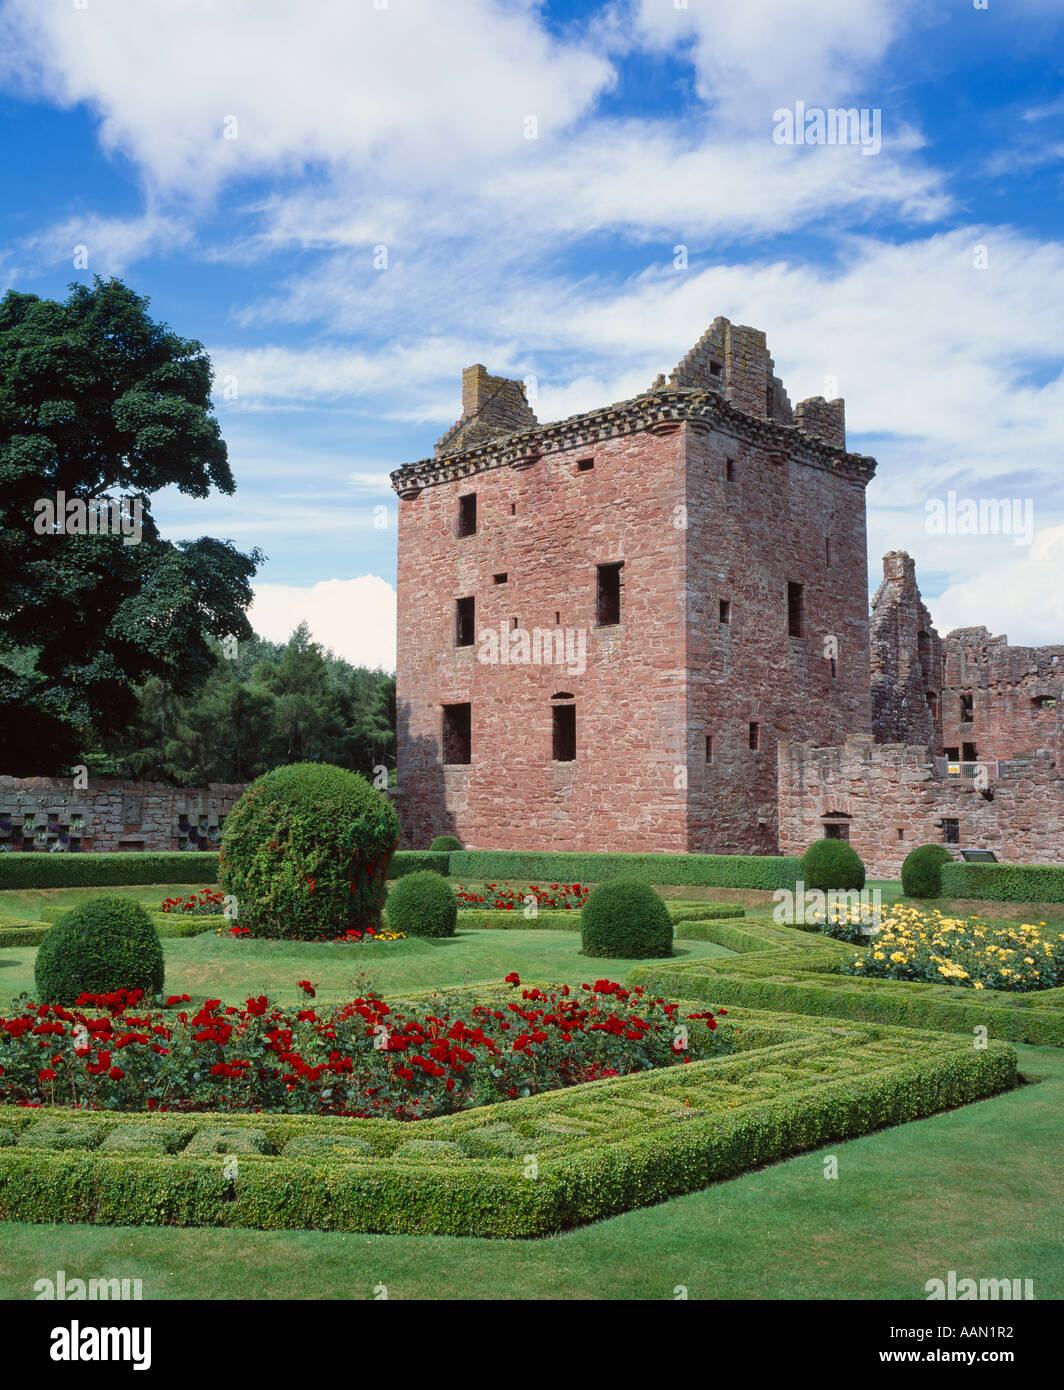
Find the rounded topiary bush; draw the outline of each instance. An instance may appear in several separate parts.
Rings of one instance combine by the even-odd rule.
[[[122,989],[141,989],[147,997],[160,992],[164,979],[164,956],[158,933],[147,910],[135,899],[115,894],[88,899],[59,917],[43,938],[34,964],[37,1002],[71,1005],[82,993],[103,994]]]
[[[593,957],[644,958],[668,956],[672,954],[673,925],[664,901],[649,885],[637,880],[613,879],[601,884],[590,893],[581,910],[582,954]]]
[[[429,847],[430,851],[443,852],[449,852],[460,851],[462,847],[461,841],[456,837],[452,835],[440,835],[435,838]]]
[[[936,898],[941,896],[941,870],[943,863],[952,862],[952,854],[941,844],[928,843],[914,848],[907,856],[902,865],[901,875],[903,894],[917,898]]]
[[[401,877],[387,899],[387,924],[389,929],[401,932],[407,936],[430,937],[446,937],[455,935],[457,920],[457,902],[454,891],[447,880],[439,874],[431,871],[421,871]]]
[[[864,887],[866,876],[864,863],[847,841],[826,838],[814,842],[807,850],[803,858],[803,878],[806,888],[825,890],[859,890]]]
[[[360,775],[328,764],[298,763],[274,769],[252,783],[226,818],[219,862],[219,879],[224,892],[236,899],[237,922],[255,936],[299,938],[338,937],[348,931],[379,927],[385,897],[388,867],[400,835],[399,821],[390,799]]]

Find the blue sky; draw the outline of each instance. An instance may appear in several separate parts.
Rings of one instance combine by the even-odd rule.
[[[233,498],[158,497],[155,512],[170,536],[218,534],[267,552],[251,620],[267,636],[282,637],[305,615],[318,637],[352,660],[393,663],[395,529],[388,471],[425,455],[458,413],[460,368],[479,360],[491,371],[537,379],[536,414],[545,421],[633,395],[672,367],[718,313],[763,328],[792,402],[819,393],[846,397],[850,448],[876,455],[880,471],[868,494],[872,586],[887,548],[908,548],[940,630],[981,622],[1015,642],[1064,641],[1064,508],[1056,482],[1064,462],[1064,246],[1064,10],[1057,0],[728,0],[621,0],[615,4],[450,0],[8,0],[0,5],[0,108],[6,133],[0,205],[0,279],[18,289],[55,297],[72,281],[114,273],[152,300],[153,314],[207,345],[217,370],[217,405],[239,489]],[[776,144],[773,115],[796,104],[879,111],[882,148]],[[929,534],[926,507],[953,490],[959,499],[1014,499],[1031,508],[1033,536]],[[687,247],[687,269],[674,267],[675,246]]]

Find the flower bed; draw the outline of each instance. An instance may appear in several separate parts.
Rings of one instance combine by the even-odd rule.
[[[580,911],[589,892],[588,888],[578,883],[566,884],[554,883],[544,886],[532,883],[525,887],[513,887],[492,882],[466,889],[460,883],[455,890],[459,908],[485,908],[491,910],[522,911],[529,906],[528,898],[534,899],[537,909]]]
[[[881,930],[869,938],[870,948],[847,958],[841,965],[842,973],[867,977],[958,985],[971,988],[1024,992],[1048,989],[1064,984],[1064,933],[1046,929],[1046,923],[995,926],[975,917],[964,919],[948,917],[937,909],[921,910],[900,903],[881,912]]]
[[[481,1004],[435,996],[427,1005],[400,1010],[371,992],[342,1006],[316,1011],[312,982],[298,981],[308,1001],[303,1008],[282,1008],[261,995],[238,1009],[210,999],[194,1012],[185,1009],[189,996],[170,997],[165,1008],[141,1008],[139,991],[83,997],[74,1009],[25,1003],[17,1014],[0,1020],[0,1101],[26,1106],[62,1106],[121,1111],[245,1111],[417,1119],[728,1052],[731,1040],[710,1009],[679,1017],[677,1006],[603,979],[581,987],[523,988],[515,973],[507,978],[512,997]]]
[[[365,931],[350,929],[338,937],[330,936],[310,936],[300,939],[310,942],[336,944],[357,944],[370,945],[376,943],[388,943],[408,940],[405,933],[385,928],[376,930],[367,927]],[[216,934],[238,939],[252,939],[252,934],[249,928],[235,924],[225,929],[219,927]]]
[[[163,899],[159,910],[167,914],[187,914],[205,916],[223,915],[224,911],[225,895],[220,891],[206,886],[197,893],[193,893],[185,897]]]

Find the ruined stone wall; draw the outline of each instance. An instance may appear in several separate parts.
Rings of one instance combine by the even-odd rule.
[[[439,457],[475,446],[518,430],[535,427],[537,420],[527,402],[523,381],[489,375],[482,364],[474,364],[462,371],[462,413],[459,419],[435,445],[435,455]]]
[[[70,778],[17,778],[0,775],[0,842],[16,850],[48,851],[57,840],[70,852],[133,851],[172,851],[217,848],[224,819],[245,789],[245,785],[213,783],[201,788],[173,788],[161,783],[90,779],[89,788],[76,790]]]
[[[1064,863],[1064,783],[1049,756],[1013,760],[1003,766],[985,796],[969,779],[941,777],[924,747],[878,744],[866,736],[851,736],[839,747],[818,747],[810,743],[781,744],[779,759],[779,839],[782,854],[802,854],[811,842],[824,836],[824,817],[848,817],[849,842],[864,861],[870,878],[898,878],[905,855],[919,844],[946,842],[944,819],[957,820],[959,844],[949,846],[958,859],[960,847],[993,849],[1002,863],[1051,864]]]
[[[943,747],[951,750],[951,756],[963,757],[966,744],[979,760],[998,760],[1049,750],[1060,773],[1064,768],[1064,646],[1010,647],[1005,636],[992,636],[984,626],[951,631],[944,642]],[[963,699],[964,695],[971,698],[970,715]]]
[[[869,630],[872,706],[872,731],[876,742],[922,745],[930,752],[941,752],[943,668],[942,644],[916,583],[914,562],[906,552],[891,552],[883,558],[883,579],[873,599]],[[855,726],[852,732],[863,732]]]

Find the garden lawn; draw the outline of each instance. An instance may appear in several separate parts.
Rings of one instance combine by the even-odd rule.
[[[88,899],[105,895],[118,895],[135,899],[151,910],[158,910],[165,898],[186,898],[201,891],[203,887],[216,887],[215,883],[170,885],[81,887],[50,889],[10,889],[0,891],[0,918],[17,919],[40,919],[42,907],[49,906],[71,908]]]
[[[34,1280],[44,1276],[141,1278],[144,1299],[302,1299],[372,1299],[382,1283],[391,1299],[673,1299],[681,1285],[692,1299],[926,1299],[925,1283],[956,1269],[958,1277],[1031,1278],[1037,1299],[1064,1298],[1064,1256],[1060,1225],[1064,1180],[1059,1154],[1064,1135],[1064,1051],[1020,1046],[1021,1071],[1041,1082],[953,1111],[812,1152],[680,1198],[556,1236],[523,1242],[416,1236],[0,1224],[0,1299],[32,1298]],[[824,1179],[824,1157],[838,1158],[838,1179]]]
[[[318,1004],[348,1000],[371,984],[388,998],[404,991],[500,980],[513,970],[530,979],[574,985],[605,977],[622,982],[635,961],[587,959],[581,956],[578,932],[533,930],[461,930],[454,938],[351,945],[236,939],[210,932],[192,938],[163,940],[166,964],[165,992],[239,1003],[263,993],[285,1005],[302,1000],[296,981],[305,978],[316,984]],[[0,948],[0,1006],[22,991],[32,993],[35,947]],[[677,940],[673,957],[676,961],[733,954],[713,942]],[[355,983],[360,971],[370,978]]]

